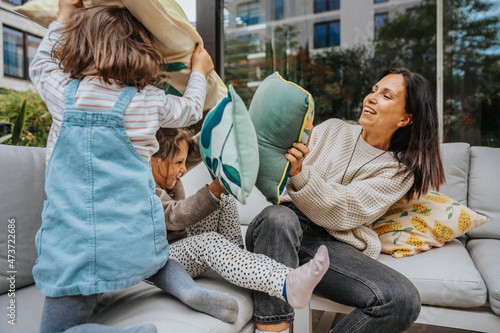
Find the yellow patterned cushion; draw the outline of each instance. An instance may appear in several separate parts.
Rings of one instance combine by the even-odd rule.
[[[417,254],[422,251],[428,250],[434,247],[441,247],[447,242],[487,222],[488,218],[438,192],[429,192],[418,199],[413,199],[408,202],[402,199],[396,203],[378,220],[372,226],[373,230],[377,232],[382,246],[382,252],[389,254],[396,258],[400,258]]]

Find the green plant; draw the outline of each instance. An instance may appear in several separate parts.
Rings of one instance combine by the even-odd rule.
[[[0,89],[0,123],[12,124],[12,133],[4,136],[0,138],[0,143],[7,144],[44,147],[46,144],[52,120],[45,104],[36,92],[30,91],[16,91],[8,89]],[[20,107],[20,101],[23,101]]]

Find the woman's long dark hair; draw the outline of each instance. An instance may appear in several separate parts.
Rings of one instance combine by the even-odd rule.
[[[405,107],[406,113],[411,114],[413,122],[409,125],[398,129],[393,135],[388,150],[394,152],[395,158],[411,172],[407,176],[414,175],[414,183],[404,198],[409,200],[413,197],[417,198],[424,194],[431,188],[438,190],[445,180],[444,170],[442,164],[439,146],[439,126],[436,102],[429,82],[422,75],[412,72],[405,67],[388,68],[380,74],[378,81],[389,74],[399,74],[404,77],[406,98]],[[403,168],[400,172],[407,172]]]

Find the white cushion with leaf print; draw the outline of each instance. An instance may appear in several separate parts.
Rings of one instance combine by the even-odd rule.
[[[227,97],[223,98],[220,103],[210,110],[205,119],[201,130],[199,142],[201,156],[213,178],[217,178],[227,191],[243,204],[253,188],[256,182],[259,165],[259,155],[256,132],[244,103],[230,85]]]

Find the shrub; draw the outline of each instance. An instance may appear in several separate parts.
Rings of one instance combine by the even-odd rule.
[[[9,132],[20,112],[23,101],[26,97],[27,103],[27,112],[25,120],[25,124],[19,144],[26,146],[30,146],[45,147],[52,121],[51,116],[45,104],[37,93],[31,90],[25,91],[16,91],[9,89],[4,89],[0,88],[0,123],[4,123],[3,129]],[[4,142],[10,144],[11,140]]]

